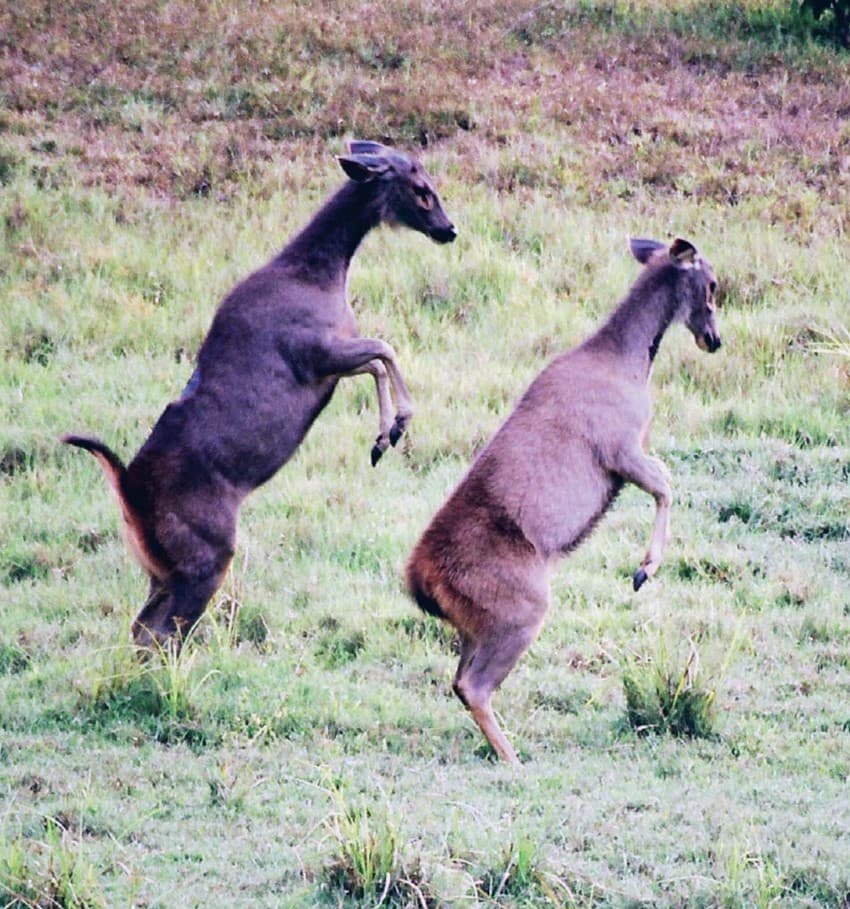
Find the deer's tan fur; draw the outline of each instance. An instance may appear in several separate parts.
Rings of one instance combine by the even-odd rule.
[[[539,632],[548,606],[550,564],[582,543],[606,511],[625,482],[636,484],[656,499],[656,516],[647,552],[633,578],[636,590],[657,571],[667,541],[671,494],[664,465],[643,451],[651,416],[650,372],[662,335],[673,321],[685,321],[700,348],[713,351],[721,345],[715,323],[715,279],[711,267],[688,241],[676,240],[669,249],[655,241],[631,240],[632,253],[646,266],[627,296],[602,327],[581,345],[555,359],[537,378],[432,521],[411,554],[406,571],[408,589],[423,609],[442,618],[459,631],[462,652],[453,687],[497,753],[505,760],[516,762],[516,753],[500,729],[491,706],[491,696]]]

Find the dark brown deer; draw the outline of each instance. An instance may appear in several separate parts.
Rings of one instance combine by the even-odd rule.
[[[445,620],[458,631],[462,650],[453,688],[500,758],[517,763],[517,755],[499,727],[491,706],[492,695],[539,633],[549,602],[549,568],[555,559],[572,551],[588,536],[625,483],[633,483],[655,498],[656,518],[648,550],[633,578],[635,591],[657,571],[667,540],[671,494],[664,464],[643,452],[651,416],[649,382],[653,361],[665,331],[673,321],[684,321],[701,349],[713,352],[721,346],[715,323],[715,277],[711,267],[690,242],[678,239],[668,248],[654,240],[630,240],[631,252],[646,267],[625,299],[593,337],[557,358],[539,375],[434,518],[412,552],[406,571],[407,588],[423,610]]]
[[[345,289],[350,260],[367,233],[382,222],[404,225],[445,244],[457,236],[427,173],[414,158],[376,143],[357,141],[337,160],[350,179],[274,259],[237,285],[221,303],[198,355],[197,366],[181,397],[166,408],[139,452],[126,469],[117,455],[99,440],[71,434],[62,439],[96,455],[119,501],[129,545],[150,578],[150,596],[133,624],[133,638],[141,647],[161,644],[173,636],[179,641],[193,628],[222,579],[234,553],[237,511],[246,495],[272,477],[290,458],[323,408],[328,404],[340,377],[371,373],[377,385],[380,430],[371,453],[372,465],[404,432],[412,416],[411,401],[392,348],[382,340],[359,337]]]

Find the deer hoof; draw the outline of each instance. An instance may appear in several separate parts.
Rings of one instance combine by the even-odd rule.
[[[371,463],[372,467],[375,467],[381,458],[383,454],[384,450],[377,442],[373,447],[371,451]]]
[[[405,431],[410,420],[410,416],[404,416],[398,415],[395,419],[394,423],[390,430],[389,437],[391,444],[394,448]]]
[[[635,573],[633,577],[633,586],[635,591],[639,590],[648,578],[646,571],[641,566]]]
[[[397,424],[394,424],[390,431],[389,437],[391,445],[395,447],[398,441],[401,437],[403,433],[403,429],[399,428]]]

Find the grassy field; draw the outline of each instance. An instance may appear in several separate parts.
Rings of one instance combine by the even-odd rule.
[[[27,2],[0,7],[0,530],[0,906],[5,907],[524,907],[850,907],[850,208],[850,56],[817,41],[787,2],[537,2],[331,3]],[[218,301],[236,280],[269,258],[343,179],[334,159],[350,137],[378,138],[418,150],[461,234],[450,248],[386,228],[368,237],[355,262],[349,287],[362,332],[395,346],[418,408],[409,436],[373,470],[368,463],[378,415],[371,379],[346,380],[294,459],[242,509],[237,555],[224,586],[180,658],[138,662],[128,642],[147,584],[123,548],[117,510],[94,460],[57,443],[64,430],[95,432],[129,460],[168,401],[180,394]],[[721,282],[721,351],[706,357],[682,328],[671,330],[656,360],[653,451],[669,465],[674,485],[673,539],[657,577],[634,595],[630,580],[648,542],[653,502],[627,488],[590,540],[554,573],[551,613],[541,636],[495,699],[500,718],[525,763],[519,772],[496,763],[450,688],[456,660],[449,631],[417,611],[401,589],[401,565],[427,520],[548,358],[585,337],[624,293],[639,270],[627,252],[626,236],[689,237],[712,262]],[[712,709],[703,735],[672,735],[663,722],[635,729],[623,679],[654,689],[705,693]]]

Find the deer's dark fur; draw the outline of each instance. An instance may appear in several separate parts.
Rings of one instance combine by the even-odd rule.
[[[656,572],[667,540],[671,495],[664,464],[643,452],[652,410],[649,385],[652,363],[663,335],[672,321],[685,321],[700,348],[713,352],[721,345],[715,323],[715,278],[711,267],[688,241],[676,240],[669,248],[650,240],[631,240],[632,253],[646,266],[627,296],[602,327],[581,345],[555,359],[537,378],[432,521],[411,554],[406,571],[407,587],[422,609],[449,622],[459,633],[462,652],[453,688],[497,753],[504,759],[516,763],[516,755],[496,721],[491,705],[492,695],[539,632],[549,603],[549,565],[578,546],[605,513],[624,483],[634,483],[656,500],[656,518],[648,550],[634,577],[635,590]]]
[[[411,401],[392,348],[381,340],[359,337],[345,288],[349,264],[364,235],[383,222],[405,225],[443,244],[454,239],[455,231],[426,172],[415,159],[375,143],[353,142],[339,162],[350,179],[324,206],[311,221],[274,259],[237,285],[221,303],[198,354],[197,367],[181,397],[166,408],[142,448],[127,467],[104,443],[92,438],[68,434],[63,440],[95,454],[119,500],[129,545],[150,577],[150,596],[133,624],[135,642],[145,646],[185,635],[194,626],[223,577],[234,552],[237,510],[246,495],[273,476],[293,453],[343,377],[367,372],[374,377],[378,394],[380,431],[372,451],[372,464],[400,437],[412,417]]]

